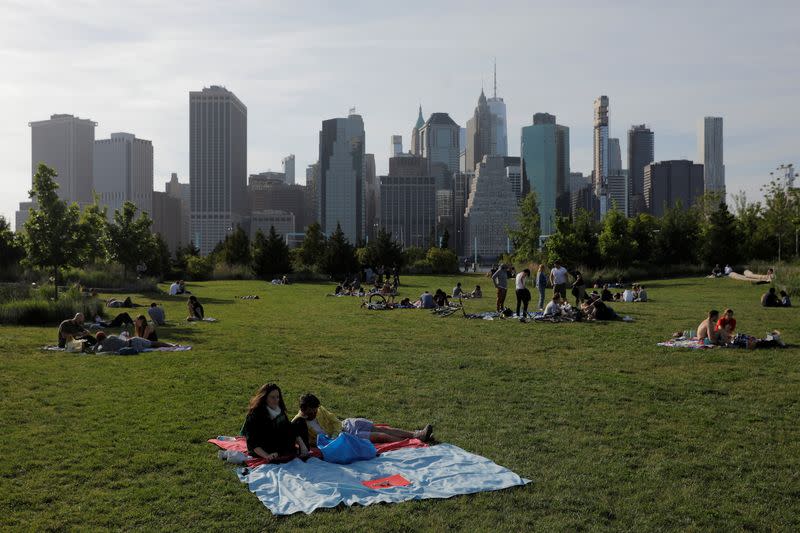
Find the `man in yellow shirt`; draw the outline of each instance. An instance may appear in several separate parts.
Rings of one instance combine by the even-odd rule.
[[[408,431],[386,426],[376,426],[372,421],[362,418],[350,418],[340,421],[336,415],[322,407],[318,398],[311,393],[303,395],[300,399],[300,410],[291,422],[305,419],[308,428],[309,446],[317,446],[317,435],[324,434],[331,438],[335,438],[338,433],[342,432],[377,443],[389,443],[414,438],[426,442],[432,438],[433,427],[429,424],[419,431]]]

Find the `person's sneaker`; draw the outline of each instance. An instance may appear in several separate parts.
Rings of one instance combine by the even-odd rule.
[[[526,319],[524,317],[520,317],[519,320],[520,323],[526,323]]]
[[[433,431],[433,427],[431,424],[427,424],[421,431],[422,435],[420,439],[424,442],[428,442],[430,439],[432,435]]]

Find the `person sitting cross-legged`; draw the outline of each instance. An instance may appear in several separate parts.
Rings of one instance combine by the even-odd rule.
[[[304,457],[308,455],[308,435],[306,429],[306,424],[289,421],[281,390],[275,383],[267,383],[259,388],[256,394],[250,399],[248,412],[241,431],[247,442],[248,453],[253,456],[273,460],[281,456],[299,456]]]
[[[84,326],[84,315],[81,313],[77,313],[72,319],[65,320],[59,325],[58,332],[58,346],[63,349],[68,341],[79,339],[86,340],[87,345],[95,345],[95,339]]]
[[[719,312],[716,310],[710,310],[707,318],[700,323],[697,329],[696,336],[697,339],[703,341],[708,344],[716,345],[720,344],[720,336],[716,329],[716,324],[719,318]]]
[[[423,429],[415,431],[409,431],[387,426],[379,426],[364,418],[348,418],[340,421],[337,416],[321,406],[320,400],[313,394],[308,393],[301,396],[299,404],[300,410],[291,422],[305,421],[308,431],[308,441],[311,446],[316,446],[318,434],[324,434],[331,438],[342,432],[377,443],[391,443],[413,438],[426,442],[431,439],[433,428],[429,423]]]
[[[155,325],[161,326],[165,325],[165,312],[163,308],[156,303],[152,302],[148,310],[147,309],[148,314]]]

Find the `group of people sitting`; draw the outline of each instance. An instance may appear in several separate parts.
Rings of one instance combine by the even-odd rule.
[[[726,309],[721,318],[719,311],[714,309],[710,310],[707,317],[699,325],[693,338],[703,341],[707,344],[712,345],[726,345],[730,343],[735,334],[737,321],[734,317],[734,311],[730,308]]]
[[[595,292],[589,294],[580,303],[580,307],[573,307],[556,292],[548,303],[544,309],[543,316],[549,318],[555,318],[564,317],[575,320],[580,320],[584,319],[593,320],[616,320],[620,318],[614,310],[603,301],[599,294]]]
[[[317,446],[317,437],[321,434],[333,439],[341,432],[376,443],[389,443],[415,438],[427,443],[432,439],[433,427],[429,424],[422,429],[414,431],[409,431],[377,424],[365,418],[349,418],[342,420],[322,406],[320,400],[313,394],[305,394],[300,397],[298,413],[290,420],[280,387],[273,383],[267,383],[261,387],[250,400],[249,407],[241,432],[246,439],[248,452],[251,456],[263,458],[271,461],[290,460],[296,457],[306,458],[311,448]]]
[[[776,293],[776,289],[772,286],[768,291],[768,292],[762,295],[761,300],[761,305],[765,307],[791,307],[791,301],[786,290],[780,290],[780,297]]]
[[[150,348],[167,347],[174,345],[159,341],[154,324],[149,323],[145,315],[140,315],[133,319],[126,313],[120,313],[110,322],[99,322],[100,327],[108,328],[126,325],[126,334],[116,335],[108,335],[102,330],[93,335],[84,325],[85,319],[83,313],[76,313],[75,317],[62,321],[58,329],[58,347],[63,348],[71,341],[83,341],[82,351],[90,353],[113,352],[117,353],[124,348],[130,348],[136,352],[140,352]],[[127,336],[127,326],[132,326],[132,334]]]
[[[186,294],[192,294],[187,291],[184,280],[177,280],[170,285],[168,293],[171,296]]]
[[[452,293],[452,298],[457,299],[482,298],[482,291],[480,285],[476,285],[473,291],[469,292],[463,290],[461,282],[457,282],[457,285],[453,288]]]
[[[648,294],[645,288],[639,284],[633,284],[631,288],[626,288],[621,292],[612,293],[609,288],[609,285],[604,285],[600,294],[601,300],[605,302],[623,302],[627,303],[636,302],[648,302]],[[597,293],[594,290],[592,294]]]
[[[720,268],[720,264],[716,264],[714,268],[712,269],[711,273],[711,277],[721,277],[730,275],[734,271],[732,267],[727,263],[724,268]]]

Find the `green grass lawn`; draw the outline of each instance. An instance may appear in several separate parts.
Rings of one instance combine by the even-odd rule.
[[[780,329],[786,341],[800,346],[800,321],[796,309],[762,309],[757,303],[764,288],[726,279],[681,279],[648,283],[651,303],[613,305],[617,311],[634,317],[636,322],[545,324],[439,318],[419,310],[367,311],[359,307],[360,299],[324,297],[333,287],[316,284],[274,286],[261,282],[207,282],[188,285],[219,323],[186,324],[184,299],[162,296],[170,325],[158,331],[164,340],[194,345],[191,352],[141,354],[137,356],[91,356],[40,351],[55,340],[55,327],[0,327],[0,529],[278,530],[546,530],[619,528],[629,530],[682,529],[800,529],[800,348],[752,351],[736,350],[686,351],[655,346],[674,331],[696,327],[709,308],[735,308],[740,331],[762,336],[769,329]],[[221,461],[207,438],[239,432],[250,395],[268,380],[281,384],[291,412],[301,392],[314,391],[339,416],[365,416],[404,428],[434,423],[436,438],[489,458],[534,481],[526,487],[448,499],[338,509],[274,518]],[[468,311],[490,310],[494,305],[487,278],[404,277],[401,294],[414,298],[425,288],[450,290],[458,278],[468,288],[481,283],[488,298],[468,302]],[[258,293],[260,300],[235,300],[235,296]],[[134,295],[134,300],[147,305],[155,297]]]

